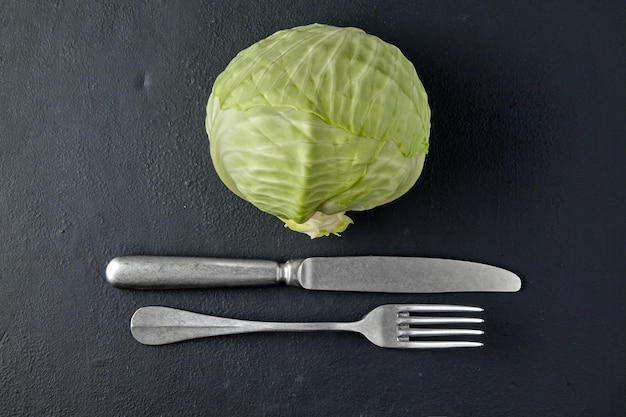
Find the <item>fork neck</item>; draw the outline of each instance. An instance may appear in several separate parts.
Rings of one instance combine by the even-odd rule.
[[[358,332],[354,322],[315,322],[295,323],[285,322],[281,323],[263,322],[259,322],[255,324],[255,331],[272,332],[272,331],[281,332],[297,332],[320,331],[347,331]]]

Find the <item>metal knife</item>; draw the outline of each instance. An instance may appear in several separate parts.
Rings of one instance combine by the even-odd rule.
[[[516,274],[501,268],[484,264],[465,261],[435,258],[371,256],[339,257],[314,257],[288,261],[284,263],[262,260],[185,257],[127,256],[112,259],[106,269],[107,281],[115,287],[133,289],[174,289],[269,285],[280,284],[290,285],[312,290],[400,293],[490,292],[517,292],[521,287],[521,280]]]

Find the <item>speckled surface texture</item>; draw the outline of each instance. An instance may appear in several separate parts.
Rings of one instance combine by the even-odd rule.
[[[626,155],[625,8],[620,2],[554,2],[376,1],[72,2],[0,1],[0,416],[617,416],[626,414],[626,228],[625,159]],[[203,126],[204,108],[213,80],[238,51],[277,30],[313,22],[359,27],[398,46],[416,67],[429,94],[433,115],[431,152],[419,183],[404,198],[366,213],[352,213],[355,222],[341,238],[310,239],[284,229],[278,221],[234,196],[220,183],[212,167]],[[370,255],[437,256],[486,262],[508,268],[523,276],[523,290],[515,294],[370,294],[311,292],[292,288],[263,288],[141,292],[109,288],[104,279],[104,269],[111,257],[134,254],[215,256],[280,260],[305,256]],[[158,347],[140,346],[129,334],[129,319],[137,307],[157,304],[230,317],[291,321],[356,319],[380,303],[431,302],[475,304],[486,308],[485,347],[476,350],[402,351],[380,349],[353,334],[267,334],[231,336]]]

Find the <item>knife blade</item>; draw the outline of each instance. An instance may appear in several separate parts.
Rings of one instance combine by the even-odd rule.
[[[272,285],[279,284],[290,285],[312,290],[399,293],[491,292],[517,292],[521,287],[521,279],[514,273],[495,266],[467,261],[436,258],[380,256],[318,257],[291,260],[284,263],[265,260],[183,257],[138,256],[115,257],[106,267],[106,280],[114,287],[132,289],[177,289]]]

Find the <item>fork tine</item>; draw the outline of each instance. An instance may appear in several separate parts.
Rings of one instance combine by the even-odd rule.
[[[399,313],[406,312],[481,312],[485,310],[479,307],[469,306],[454,305],[436,304],[424,304],[420,305],[396,305],[397,310]]]
[[[406,326],[418,324],[422,325],[427,324],[479,324],[484,322],[484,319],[479,318],[463,317],[405,317],[399,319],[399,326]]]
[[[410,341],[408,342],[402,342],[401,347],[405,348],[420,349],[452,348],[475,347],[479,347],[484,345],[480,342],[446,341]]]
[[[468,329],[408,329],[398,331],[399,339],[401,341],[409,341],[408,339],[409,337],[432,336],[449,336],[472,335],[484,335],[484,330]]]

